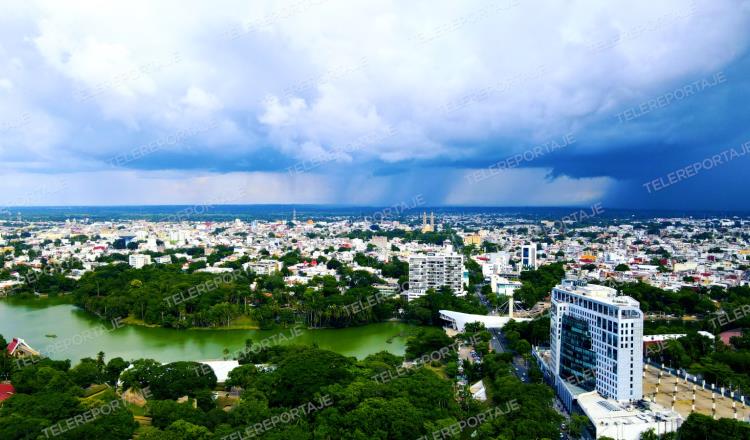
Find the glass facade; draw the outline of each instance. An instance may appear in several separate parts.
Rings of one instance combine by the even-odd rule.
[[[596,354],[592,347],[592,338],[587,321],[564,314],[562,318],[560,357],[560,377],[588,391],[594,390],[596,385]]]

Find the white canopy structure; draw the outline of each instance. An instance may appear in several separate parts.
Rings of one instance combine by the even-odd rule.
[[[512,319],[519,321],[528,321],[531,319],[525,318],[513,318],[506,316],[493,316],[462,313],[448,310],[440,310],[439,312],[441,317],[446,323],[450,327],[460,332],[464,332],[464,328],[467,323],[478,322],[482,323],[487,328],[502,328]]]

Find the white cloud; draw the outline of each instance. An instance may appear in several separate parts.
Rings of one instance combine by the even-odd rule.
[[[214,95],[207,92],[198,87],[191,86],[182,100],[183,103],[200,111],[212,112],[220,109],[222,105],[218,98]]]
[[[696,0],[694,12],[685,0],[603,2],[592,0],[541,2],[532,0],[407,2],[364,0],[343,3],[323,0],[184,2],[178,0],[115,2],[0,1],[5,14],[0,19],[0,92],[11,97],[0,101],[0,125],[22,109],[35,116],[33,127],[11,127],[0,140],[0,162],[14,170],[79,171],[96,169],[97,157],[116,154],[126,145],[141,145],[178,130],[219,120],[219,128],[201,137],[195,148],[210,156],[242,157],[251,165],[272,154],[299,161],[337,152],[341,162],[355,166],[440,163],[465,160],[495,162],[522,145],[532,145],[572,131],[583,140],[591,124],[682,81],[693,80],[722,69],[746,52],[750,27],[747,2],[727,0]],[[524,174],[539,191],[568,189],[571,203],[591,197],[584,183],[595,188],[596,197],[612,183],[605,177],[584,181],[562,178],[549,182],[541,171]],[[446,200],[447,204],[486,198],[473,187],[455,187]],[[620,145],[607,139],[623,134],[589,130],[601,138],[587,148],[606,149]],[[333,182],[350,169],[334,169],[324,180]],[[160,185],[164,199],[180,197]],[[367,198],[388,195],[367,187]],[[349,200],[358,200],[358,193],[341,189]],[[387,187],[395,178],[374,179]],[[540,195],[529,200],[544,204],[549,200]]]

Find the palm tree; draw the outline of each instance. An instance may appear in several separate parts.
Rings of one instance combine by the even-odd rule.
[[[104,364],[104,359],[105,355],[103,351],[99,351],[97,355],[97,359],[96,362],[100,372],[103,371],[105,363]]]

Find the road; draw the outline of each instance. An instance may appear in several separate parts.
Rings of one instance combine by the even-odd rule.
[[[492,350],[499,353],[512,352],[507,347],[507,343],[501,330],[496,328],[493,328],[488,330],[492,336],[490,343]],[[516,355],[513,360],[513,372],[523,383],[530,383],[529,374],[529,367],[527,362],[523,357]],[[565,418],[566,423],[569,423],[570,416],[563,406],[559,399],[556,396],[553,400],[553,409],[559,414]],[[476,293],[482,303],[488,308],[489,314],[496,313],[491,307],[484,296],[481,293],[481,287],[477,287]],[[560,440],[567,440],[568,437],[566,432],[561,432]]]
[[[488,330],[492,336],[490,343],[492,350],[499,353],[510,352],[513,351],[507,348],[507,343],[500,329],[493,328]],[[523,357],[516,355],[513,361],[513,371],[520,380],[526,383],[529,383],[528,366],[527,362]],[[475,292],[481,302],[488,310],[488,315],[496,314],[498,312],[493,309],[486,298],[481,292],[482,284],[476,286]]]
[[[523,382],[528,383],[530,382],[528,371],[529,369],[527,361],[521,356],[515,355],[512,364],[514,374]],[[488,329],[492,336],[490,343],[492,350],[499,353],[511,352],[513,351],[507,348],[507,344],[500,329]]]
[[[475,292],[481,303],[486,307],[488,311],[488,315],[496,314],[496,312],[492,307],[487,299],[481,292],[482,287],[486,284],[484,283],[480,284],[475,285]]]

